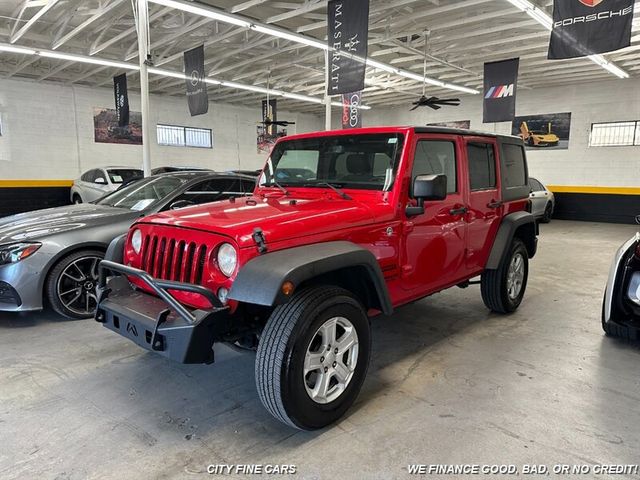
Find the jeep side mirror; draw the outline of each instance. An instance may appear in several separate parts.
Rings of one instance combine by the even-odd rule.
[[[179,209],[194,205],[194,203],[188,200],[177,200],[170,205],[170,209],[173,210]]]
[[[411,197],[417,200],[417,206],[410,206],[406,208],[406,215],[411,216],[418,215],[424,213],[424,201],[433,200],[444,200],[447,196],[447,177],[442,173],[437,175],[419,175],[415,177]]]

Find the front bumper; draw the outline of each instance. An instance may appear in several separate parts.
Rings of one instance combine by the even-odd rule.
[[[231,318],[228,308],[223,306],[213,293],[197,285],[166,281],[152,278],[146,272],[130,267],[104,260],[100,265],[100,280],[98,288],[98,307],[96,313],[96,321],[147,350],[153,351],[165,357],[180,363],[212,363],[214,359],[213,343],[221,340],[232,327]],[[171,296],[168,290],[187,291],[205,296],[212,305],[210,310],[188,310]],[[157,293],[158,297],[133,288],[125,276],[112,277],[107,284],[107,270],[136,277],[143,281]]]
[[[42,301],[42,272],[46,270],[47,262],[50,257],[44,252],[39,252],[19,262],[0,266],[0,311],[6,311],[19,312],[26,311],[41,310],[43,306]],[[44,245],[41,250],[46,250]]]

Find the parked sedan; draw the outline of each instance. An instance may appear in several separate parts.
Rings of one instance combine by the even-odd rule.
[[[541,182],[534,178],[529,177],[530,197],[532,208],[532,213],[541,223],[549,223],[552,217],[555,206],[555,198],[553,193],[544,186]]]
[[[106,167],[87,171],[79,178],[75,180],[71,188],[70,196],[71,202],[76,204],[90,202],[94,201],[117,189],[121,186],[143,176],[143,171],[139,169],[133,169],[129,167]]]
[[[640,340],[640,231],[624,243],[618,250],[611,266],[602,306],[602,326],[607,335],[633,340]],[[640,224],[640,215],[635,219]]]
[[[70,318],[87,318],[92,316],[96,306],[95,288],[98,272],[98,265],[112,239],[126,232],[131,224],[140,217],[165,210],[180,208],[249,194],[254,190],[255,177],[201,172],[181,172],[149,177],[129,185],[93,203],[67,206],[20,214],[0,219],[0,311],[26,311],[42,309],[45,302],[49,303],[57,313]]]

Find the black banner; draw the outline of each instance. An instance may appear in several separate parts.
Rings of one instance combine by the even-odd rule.
[[[277,122],[277,99],[270,99],[269,101],[265,100],[262,101],[262,121],[265,128],[266,134],[272,136],[276,135],[277,131],[277,125],[274,123]]]
[[[342,103],[343,107],[342,120],[342,129],[358,128],[362,127],[362,109],[359,108],[361,104],[362,96],[362,92],[352,92],[354,93],[342,94]]]
[[[113,77],[114,85],[115,108],[119,127],[126,127],[129,123],[129,106],[126,74],[122,74],[117,76]]]
[[[553,17],[553,25],[548,54],[548,59],[562,59],[579,57],[609,52],[623,48],[630,45],[634,5],[634,0],[555,0],[554,4]]]
[[[519,58],[502,61],[487,63],[484,64],[484,91],[483,122],[487,123],[491,122],[512,121],[515,116],[517,82],[519,63]]]
[[[184,68],[188,103],[191,116],[206,114],[208,111],[209,102],[208,104],[207,86],[204,80],[205,76],[204,65],[204,46],[200,46],[191,50],[184,52]]]
[[[344,52],[364,58],[367,56],[369,6],[369,0],[331,0],[328,4],[328,45],[330,49],[329,54],[329,79],[327,91],[328,96],[359,91],[364,89],[365,64],[349,58],[342,54]]]

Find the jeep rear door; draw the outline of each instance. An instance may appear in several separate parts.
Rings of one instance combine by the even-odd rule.
[[[406,218],[403,225],[402,269],[402,288],[411,292],[410,297],[421,296],[445,288],[458,282],[466,275],[465,260],[466,226],[465,217],[464,185],[461,181],[463,168],[463,154],[459,137],[455,135],[437,134],[419,134],[414,137],[413,150],[409,155],[411,177],[409,181],[408,204],[415,204],[415,200],[411,199],[411,187],[416,176],[428,174],[443,174],[447,176],[448,195],[444,200],[424,202],[424,213]]]
[[[503,207],[499,187],[500,177],[499,173],[497,141],[493,138],[483,137],[465,137],[463,141],[466,158],[466,169],[467,173],[466,186],[468,190],[467,211],[466,218],[468,225],[466,248],[466,264],[469,274],[479,273],[483,270],[502,218]]]

